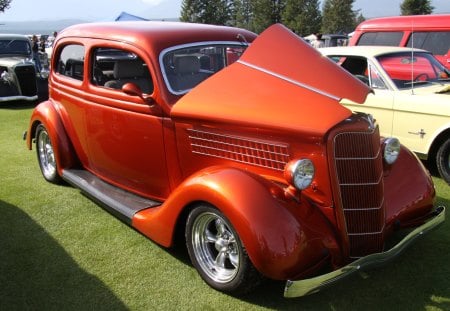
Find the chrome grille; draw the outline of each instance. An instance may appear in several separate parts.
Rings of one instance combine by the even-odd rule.
[[[334,139],[334,151],[336,171],[339,184],[339,192],[350,246],[349,253],[351,258],[358,258],[373,253],[383,251],[383,235],[385,219],[383,172],[381,148],[378,127],[370,132],[348,132],[337,134]]]
[[[191,144],[192,152],[198,154],[211,156],[219,158],[232,160],[234,161],[282,171],[289,159],[288,146],[283,144],[278,144],[262,141],[252,140],[236,136],[219,134],[210,132],[190,129],[188,131]]]

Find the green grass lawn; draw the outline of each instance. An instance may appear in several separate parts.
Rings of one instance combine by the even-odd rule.
[[[32,108],[24,106],[17,108],[9,106],[0,109],[0,310],[171,310],[180,309],[203,310],[262,310],[266,309],[301,310],[450,310],[450,221],[421,239],[410,248],[399,258],[387,266],[370,271],[364,275],[356,275],[319,293],[302,298],[290,299],[283,298],[284,282],[268,282],[251,295],[239,298],[228,296],[209,288],[200,278],[189,262],[183,247],[168,250],[160,247],[115,218],[84,196],[77,190],[68,186],[58,186],[45,182],[39,170],[35,150],[28,151],[22,138],[22,132],[26,129]],[[450,207],[450,188],[439,178],[434,177],[439,203]]]

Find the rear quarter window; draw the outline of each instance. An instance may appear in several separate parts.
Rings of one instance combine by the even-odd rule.
[[[366,32],[368,33],[363,33],[360,37],[356,45],[373,45],[380,46],[378,45],[391,46],[399,46],[402,38],[403,36],[403,32]]]
[[[76,44],[70,44],[63,47],[57,61],[56,71],[60,74],[78,80],[83,80],[84,69],[84,62],[85,50],[84,46]]]
[[[427,50],[436,55],[446,55],[450,48],[450,31],[443,31],[441,32],[414,32],[409,38],[407,43],[407,47],[412,47]]]

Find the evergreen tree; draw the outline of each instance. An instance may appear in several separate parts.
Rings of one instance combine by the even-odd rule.
[[[355,26],[356,15],[352,8],[353,6],[354,0],[325,0],[323,4],[322,27],[322,33],[348,33],[354,30]]]
[[[199,12],[199,0],[183,0],[181,6],[180,20],[183,22],[192,22],[192,23],[197,21],[197,16]]]
[[[232,3],[232,16],[231,25],[236,27],[248,29],[252,29],[253,11],[252,4],[252,0],[233,0]]]
[[[284,9],[284,5],[286,0],[252,0],[253,16],[253,21],[252,25],[251,30],[257,33],[260,33],[271,25],[276,23],[280,23],[282,19],[281,15]]]
[[[405,0],[401,3],[400,7],[401,11],[401,15],[422,15],[431,14],[434,8],[435,7],[431,6],[430,0]]]
[[[0,12],[3,12],[10,7],[11,0],[0,0]]]
[[[186,22],[210,24],[223,25],[227,24],[230,19],[231,12],[230,11],[231,6],[230,1],[226,0],[183,0],[181,8],[181,15],[180,20]]]
[[[321,15],[318,0],[286,0],[285,8],[282,14],[282,21],[284,25],[285,25],[299,35],[303,36],[319,32],[321,28]]]
[[[358,11],[357,13],[356,11],[357,16],[356,14],[355,22],[355,26],[359,25],[361,23],[367,19],[362,15],[362,13]]]

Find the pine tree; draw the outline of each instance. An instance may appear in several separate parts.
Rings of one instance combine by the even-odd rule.
[[[361,23],[366,20],[366,19],[359,10],[356,13],[355,11],[356,15],[355,20],[355,24],[356,26],[360,24]]]
[[[251,30],[255,32],[260,33],[271,25],[276,23],[280,23],[282,19],[281,15],[284,9],[285,0],[252,0],[252,5],[254,17],[253,20],[253,24]]]
[[[356,15],[352,8],[355,0],[325,0],[323,4],[322,27],[322,33],[347,33],[352,32],[355,26]]]
[[[282,14],[282,22],[289,28],[298,34],[303,36],[319,32],[321,28],[321,15],[318,0],[286,0],[285,8]]]
[[[181,14],[180,21],[199,23],[209,24],[224,25],[228,23],[230,19],[231,14],[230,7],[231,9],[230,1],[226,0],[183,0],[181,8]]]
[[[0,12],[3,12],[10,7],[11,0],[0,0]]]
[[[252,1],[250,0],[233,0],[232,3],[232,18],[231,25],[236,27],[248,29],[252,29],[253,14]]]
[[[430,0],[405,0],[401,3],[400,7],[402,16],[403,15],[422,15],[431,14],[434,8],[435,7],[431,6]]]
[[[196,22],[197,20],[197,16],[199,9],[198,5],[199,1],[197,0],[183,0],[181,6],[180,20],[184,22]]]

